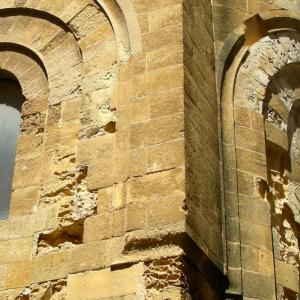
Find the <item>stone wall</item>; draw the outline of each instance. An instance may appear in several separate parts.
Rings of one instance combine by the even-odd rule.
[[[222,299],[296,299],[299,295],[299,117],[299,17],[299,4],[295,1],[229,0],[96,0],[39,0],[2,0],[0,4],[0,77],[17,78],[25,98],[17,151],[9,218],[0,222],[0,299],[36,299]]]
[[[185,142],[187,203],[188,210],[187,223],[187,230],[194,240],[221,271],[223,267],[222,221],[220,191],[218,128],[218,111],[215,80],[215,71],[212,16],[212,9],[210,1],[184,1],[184,48],[185,80],[185,128],[186,138]]]
[[[15,76],[20,83],[25,100],[22,110],[22,123],[18,146],[9,219],[0,222],[0,299],[189,299],[206,294],[213,300],[219,297],[203,268],[211,265],[217,275],[221,277],[220,224],[216,224],[210,234],[218,233],[218,238],[206,240],[203,234],[205,223],[194,226],[192,235],[201,249],[186,235],[186,217],[189,208],[186,201],[186,183],[191,174],[186,174],[185,154],[184,89],[183,9],[181,1],[127,1],[88,0],[46,1],[0,1],[0,67]],[[213,198],[219,187],[211,185],[209,197]],[[212,262],[206,257],[208,245]],[[191,115],[194,108],[189,107],[186,116]],[[208,49],[212,57],[212,40]],[[209,177],[218,176],[214,169]],[[217,160],[217,152],[215,148],[213,158]],[[189,141],[189,146],[197,141],[193,139]],[[210,215],[216,211],[213,205]],[[214,252],[214,242],[218,246]]]
[[[226,263],[230,285],[228,290],[229,298],[235,295],[242,295],[247,298],[266,299],[296,299],[299,294],[299,269],[297,259],[299,251],[299,225],[297,221],[299,201],[297,197],[298,168],[294,158],[298,154],[297,131],[297,93],[299,81],[297,77],[299,57],[298,50],[299,37],[297,31],[299,22],[295,13],[299,8],[296,2],[288,1],[246,1],[242,3],[220,1],[214,5],[215,29],[215,46],[217,58],[217,79],[223,86],[220,93],[222,124],[222,135],[224,204],[226,243]],[[225,25],[217,22],[222,18],[228,20]]]

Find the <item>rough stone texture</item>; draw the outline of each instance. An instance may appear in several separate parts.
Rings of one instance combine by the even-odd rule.
[[[0,221],[0,300],[128,299],[213,299],[295,299],[299,298],[300,158],[299,80],[300,68],[299,2],[291,0],[65,0],[2,0],[0,4],[0,77],[17,78],[25,98],[18,144],[9,219]]]

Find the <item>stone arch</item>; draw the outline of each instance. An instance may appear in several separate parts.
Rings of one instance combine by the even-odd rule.
[[[236,61],[237,55],[239,53],[244,49],[248,49],[249,45],[245,45],[245,35],[246,25],[242,24],[235,28],[228,36],[223,46],[217,59],[218,62],[217,79],[218,86],[217,87],[220,94],[223,89],[223,83],[225,79],[225,75],[227,72],[230,66],[232,66],[234,61]],[[264,11],[258,15],[262,20],[264,25],[267,32],[276,31],[287,30],[291,30],[298,31],[300,27],[300,19],[298,15],[290,11],[278,10],[273,10],[271,11]]]
[[[70,23],[64,23],[63,19],[59,19],[48,11],[39,11],[42,7],[42,0],[37,7],[8,8],[0,10],[0,68],[12,73],[19,81],[26,100],[22,112],[23,124],[17,150],[17,161],[13,186],[14,190],[11,203],[13,215],[17,213],[31,214],[34,207],[47,202],[49,198],[54,201],[48,194],[51,189],[56,187],[53,182],[45,182],[50,179],[43,178],[42,170],[47,168],[46,161],[41,158],[48,155],[52,156],[63,155],[59,152],[67,140],[73,140],[83,132],[89,131],[89,137],[96,134],[109,123],[115,120],[115,112],[110,109],[109,103],[113,87],[116,83],[118,65],[114,55],[110,55],[103,64],[98,53],[99,48],[94,40],[86,42],[87,48],[81,49],[80,44],[81,40],[72,32]],[[21,207],[16,195],[22,194],[24,190],[39,190],[40,198]],[[111,42],[112,47],[109,54],[113,54],[115,40],[114,33],[109,22],[105,20],[108,24],[104,36]],[[77,119],[69,117],[62,121],[62,113],[73,109],[75,107]],[[76,151],[75,145],[70,145],[71,152],[74,157]],[[22,179],[28,177],[34,177],[29,184]],[[75,184],[72,178],[64,184],[69,185]],[[59,2],[64,6],[69,1]],[[52,181],[59,180],[54,175]],[[96,35],[100,41],[104,39]],[[85,23],[80,20],[80,24]]]
[[[266,249],[264,255],[270,261],[272,260],[276,270],[282,267],[281,262],[269,246],[272,242],[271,230],[273,225],[268,219],[256,211],[264,219],[255,221],[255,215],[252,215],[252,220],[249,219],[249,197],[253,198],[251,210],[262,209],[272,212],[273,207],[268,208],[268,202],[263,200],[269,199],[268,185],[270,181],[269,170],[273,168],[277,171],[278,164],[274,165],[269,161],[274,152],[272,144],[281,147],[284,151],[288,150],[288,140],[286,128],[280,128],[275,124],[269,124],[267,119],[266,108],[274,111],[275,113],[288,115],[295,100],[294,95],[298,93],[297,88],[293,93],[293,98],[286,106],[281,100],[276,102],[273,98],[270,106],[270,85],[276,81],[276,77],[284,67],[299,64],[300,55],[299,50],[299,33],[295,30],[299,24],[299,19],[293,19],[291,14],[275,12],[261,15],[267,33],[252,44],[248,44],[244,34],[246,27],[241,26],[232,34],[222,52],[219,61],[219,82],[221,103],[224,192],[226,222],[227,260],[228,275],[231,283],[229,293],[242,294],[244,289],[248,288],[251,275],[247,272],[254,271],[260,273],[261,278],[271,278],[276,276],[274,271],[265,269],[249,270],[245,257],[250,248],[254,256],[256,249]],[[264,230],[264,242],[249,236],[249,230],[254,232],[260,230]],[[281,278],[277,278],[278,290],[282,287],[282,293],[293,288],[295,293],[296,287],[287,287]],[[286,161],[286,156],[275,150],[277,157],[273,162],[281,160]],[[270,286],[269,293],[275,296],[276,286]],[[251,297],[263,297],[254,292],[244,296]],[[280,176],[284,173],[280,170],[275,176]],[[248,207],[248,216],[244,211]],[[225,177],[230,173],[230,179]],[[238,246],[236,241],[242,241]],[[235,257],[230,256],[234,251]],[[258,253],[256,260],[260,260]]]
[[[121,60],[127,60],[126,53],[129,49],[130,56],[139,53],[142,49],[141,35],[137,17],[135,13],[132,5],[130,1],[126,0],[117,0],[113,1],[105,0],[97,0],[97,1],[107,14],[112,23],[116,35],[117,43],[120,43],[122,45],[120,49],[119,48]]]
[[[0,69],[12,73],[13,75],[20,84],[23,94],[26,99],[33,99],[49,95],[48,77],[46,70],[40,58],[32,51],[24,46],[13,44],[4,43],[0,43]]]
[[[132,4],[129,0],[95,0],[106,13],[114,29],[116,39],[118,46],[119,57],[120,61],[127,61],[131,55],[134,55],[138,53],[142,50],[141,33],[137,17]],[[89,4],[89,1],[78,1],[78,3],[72,3],[73,1],[69,0],[63,1],[56,5],[50,4],[43,0],[37,2],[33,1],[28,1],[19,6],[13,3],[3,4],[5,5],[0,7],[3,12],[11,10],[10,9],[30,12],[31,11],[49,16],[56,19],[61,24],[70,29],[68,25],[71,20],[82,10]]]

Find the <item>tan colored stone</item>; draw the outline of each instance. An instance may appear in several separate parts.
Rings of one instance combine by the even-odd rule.
[[[96,300],[96,299],[108,297],[119,297],[134,294],[140,298],[143,294],[143,284],[142,282],[143,268],[142,264],[137,264],[127,269],[112,271],[110,269],[106,269],[99,271],[89,272],[82,274],[71,275],[68,280],[67,300],[84,299]]]
[[[158,70],[153,71],[145,74],[143,74],[137,77],[136,88],[136,95],[140,97],[141,96],[145,96],[150,94],[159,92],[170,89],[181,87],[183,83],[183,73],[181,65],[176,65],[178,66],[174,66]]]
[[[149,25],[150,31],[157,30],[165,27],[179,25],[177,24],[181,24],[182,20],[181,16],[182,12],[181,5],[179,4],[177,5],[169,6],[153,11],[149,13]]]
[[[127,218],[126,227],[126,231],[131,231],[141,229],[145,227],[146,225],[146,209],[142,203],[136,203],[138,204],[132,203],[134,204],[129,204],[127,207],[127,215],[126,213]]]
[[[31,283],[32,265],[32,261],[20,261],[22,262],[13,263],[8,265],[7,268],[7,274],[5,284],[5,288],[8,289],[21,288],[25,286],[27,286]]]
[[[171,198],[179,195],[183,196],[184,192],[184,172],[180,169],[172,170],[149,175],[139,178],[135,178],[128,181],[128,202],[131,203],[141,202],[150,203],[155,200],[162,199]]]
[[[173,168],[182,166],[184,162],[184,140],[178,140],[171,142],[157,145],[147,148],[147,171],[148,173],[160,171]]]
[[[36,256],[33,261],[32,282],[40,282],[52,280],[66,277],[69,272],[70,251],[62,251],[58,252],[52,253]]]
[[[0,249],[2,254],[0,258],[0,265],[10,263],[15,263],[21,261],[25,261],[31,259],[32,253],[33,240],[32,237],[30,238],[26,238],[9,240],[0,242]]]
[[[102,136],[86,140],[82,140],[78,145],[77,156],[77,161],[79,165],[86,165],[94,163],[96,163],[100,160],[104,160],[109,159],[112,157],[113,151],[113,144],[114,140],[112,135],[105,135],[103,136]]]
[[[176,89],[174,89],[158,93],[158,94],[151,95],[150,100],[150,114],[151,118],[155,118],[167,115],[169,115],[177,113],[183,111],[183,90],[180,88]]]
[[[288,288],[293,291],[298,293],[300,292],[299,287],[299,272],[296,267],[293,266],[277,259],[275,261],[275,270],[277,283],[283,286]]]
[[[96,216],[91,217],[86,220],[84,226],[84,231],[83,240],[85,243],[89,242],[98,241],[110,238],[112,235],[112,230],[111,215],[108,213],[103,213]]]
[[[70,262],[70,266],[69,268],[71,273],[75,273],[82,272],[94,269],[98,269],[104,267],[105,259],[105,253],[106,241],[101,241],[99,242],[95,242],[89,243],[82,245],[80,245],[71,250]]]
[[[13,191],[12,193],[11,200],[10,213],[13,215],[21,215],[28,214],[32,213],[33,209],[37,205],[38,201],[38,186],[31,186],[33,187],[29,187]]]

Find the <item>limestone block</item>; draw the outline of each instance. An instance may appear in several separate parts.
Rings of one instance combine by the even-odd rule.
[[[214,26],[215,30],[215,34],[214,36],[216,40],[220,41],[224,41],[232,30],[241,24],[242,20],[247,20],[250,16],[250,14],[245,11],[238,9],[224,6],[220,6],[216,5],[214,6],[213,7],[213,12],[215,17]],[[224,15],[226,16],[230,16],[230,21],[225,24],[222,20]],[[251,3],[253,2],[252,0]],[[262,10],[257,10],[260,11]]]
[[[119,130],[126,129],[128,126],[130,118],[130,108],[127,106],[119,106],[117,110],[116,115],[117,125],[116,123],[117,130]]]
[[[273,1],[263,1],[253,0],[248,6],[248,11],[252,13],[257,12],[270,10],[275,8],[276,2],[278,2],[277,0]],[[285,3],[289,2],[291,1],[285,1]]]
[[[114,146],[116,151],[119,152],[127,151],[130,149],[129,144],[130,136],[130,132],[128,128],[122,130],[118,130],[114,135],[115,135],[115,142]]]
[[[92,164],[89,166],[88,171],[87,184],[89,192],[90,191],[111,186],[114,182],[114,162],[111,158],[107,160],[99,160],[98,163]]]
[[[19,160],[30,160],[35,159],[39,157],[41,152],[43,149],[43,140],[44,138],[42,134],[36,135],[38,134],[29,134],[27,135],[20,135],[18,141],[16,159]]]
[[[142,148],[145,144],[146,126],[149,123],[145,122],[138,122],[140,123],[135,123],[130,126],[129,140],[130,148],[131,149]]]
[[[7,273],[7,266],[9,265],[1,265],[0,268],[0,291],[1,291],[4,289],[5,289],[5,281]],[[1,296],[1,292],[0,293]]]
[[[148,203],[147,216],[147,222],[148,226],[154,226],[160,224],[173,223],[183,221],[185,218],[184,203],[184,199],[182,196],[172,197],[173,198],[154,200]]]
[[[48,125],[53,125],[59,123],[59,122],[61,118],[61,105],[59,104],[55,105],[52,105],[48,107],[47,124]]]
[[[77,154],[77,161],[79,165],[88,165],[93,163],[97,163],[100,159],[101,160],[111,159],[113,152],[114,148],[113,147],[114,138],[113,136],[108,134],[103,136],[93,138],[86,140],[81,140],[78,145]]]
[[[183,70],[181,65],[176,65],[178,66],[174,66],[162,69],[152,71],[145,74],[139,75],[136,82],[136,96],[143,96],[162,91],[175,88],[182,87],[183,83]]]
[[[89,0],[75,0],[70,3],[69,3],[64,10],[60,12],[60,16],[66,23],[79,13],[89,2]]]
[[[108,69],[116,65],[118,60],[117,47],[115,40],[108,40],[104,42],[96,44],[86,49],[83,53],[83,69],[85,75],[91,75],[99,72],[102,70]]]
[[[183,130],[184,126],[183,121],[183,114],[180,113],[172,115],[163,117],[151,120],[146,124],[145,133],[145,145],[153,145],[177,139],[183,137]]]
[[[263,225],[267,226],[270,224],[271,216],[270,212],[271,210],[270,205],[266,200],[258,199],[244,195],[239,195],[240,202],[239,210],[241,219],[242,219],[248,222],[254,222],[254,223]]]
[[[101,89],[105,89],[109,88],[113,86],[117,83],[117,75],[116,66],[113,66],[112,68],[104,70],[105,71],[102,70],[96,73],[89,75],[85,76],[83,79],[82,87],[85,93],[90,93],[88,92],[96,91]]]
[[[288,134],[272,124],[272,123],[266,121],[265,124],[266,139],[271,142],[285,150],[288,151],[288,146],[289,148],[288,141]]]
[[[147,33],[142,36],[142,40],[143,48],[145,51],[149,51],[160,48],[161,47],[170,45],[179,44],[182,42],[183,34],[182,25],[178,25],[173,27],[167,28],[163,28],[160,30]]]
[[[272,239],[271,230],[269,226],[259,225],[251,223],[246,222],[242,221],[244,222],[241,222],[241,240],[243,245],[247,245],[257,247],[272,251]]]
[[[7,291],[0,292],[0,295],[1,299],[6,300],[12,300],[17,299],[17,298],[20,294],[22,291],[22,289],[11,289],[9,290],[5,290]]]
[[[113,102],[115,105],[116,106],[128,105],[130,99],[132,95],[132,84],[129,82],[118,82],[118,83],[115,87],[114,85],[113,94]]]
[[[92,31],[93,31],[98,28],[101,24],[102,23],[106,21],[106,17],[102,11],[97,7],[93,5],[88,5],[73,18],[69,23],[71,27],[78,37],[81,38],[86,36]]]
[[[181,88],[176,88],[178,89],[174,89],[166,91],[161,92],[150,96],[150,114],[151,118],[155,118],[173,114],[183,111],[184,104],[183,97],[183,89]]]
[[[119,66],[119,80],[123,82],[123,81],[126,82],[132,76],[138,75],[146,72],[146,55],[145,51],[140,53],[133,56],[132,57],[129,64],[124,63]],[[134,85],[133,88],[135,88]]]
[[[237,168],[241,170],[255,174],[263,179],[267,179],[266,168],[266,160],[265,155],[264,155],[260,153],[251,151],[247,149],[239,147],[236,148],[237,156]]]
[[[138,21],[140,27],[141,33],[142,34],[149,32],[149,20],[148,15],[147,13],[144,13],[137,15]]]
[[[117,152],[119,153],[115,153],[114,172],[114,182],[124,182],[128,179],[129,175],[129,167],[130,153],[128,152]]]
[[[95,242],[89,243],[75,247],[75,248],[71,249],[70,266],[69,268],[71,273],[75,273],[82,272],[94,269],[98,269],[104,267],[105,261],[105,255],[106,241],[101,241],[99,242]]]
[[[236,139],[236,144],[239,148],[240,147],[254,151],[258,153],[265,154],[265,148],[266,150],[265,141],[265,137],[264,132],[258,133],[250,130],[250,129],[238,126],[237,125],[235,129]]]
[[[22,115],[24,116],[26,115],[44,112],[47,110],[48,102],[48,98],[47,96],[43,96],[45,97],[31,99],[27,99],[24,103],[22,107]]]
[[[127,218],[126,227],[126,231],[131,231],[141,229],[145,227],[146,225],[146,207],[141,203],[132,203],[127,206],[126,211],[127,209],[127,215],[126,213]]]
[[[127,198],[127,184],[126,182],[124,183],[119,183],[114,185],[113,190],[113,195],[111,203],[113,209],[120,209],[125,207],[126,206]]]
[[[60,148],[61,144],[61,128],[60,124],[56,124],[54,125],[48,126],[46,127],[45,138],[45,149],[49,150],[47,151],[52,151],[57,150]]]
[[[276,279],[277,283],[294,291],[298,293],[300,292],[299,287],[299,270],[294,266],[286,263],[277,259],[275,261],[275,265]]]
[[[165,27],[171,26],[175,26],[181,24],[182,20],[182,5],[180,4],[176,4],[178,5],[167,6],[158,10],[151,11],[149,14],[149,27],[150,31],[161,29]]]
[[[37,185],[40,181],[41,169],[41,160],[39,159],[33,159],[35,160],[31,160],[22,162],[17,162],[15,168],[13,184],[13,188],[16,189],[24,187],[33,186]]]
[[[260,273],[264,274],[271,277],[274,277],[274,261],[273,252],[264,250],[265,249],[260,249],[259,253],[260,269]]]
[[[147,56],[147,67],[148,71],[153,71],[151,70],[159,69],[170,66],[180,64],[183,62],[183,50],[177,45],[174,45],[156,50],[151,51]]]
[[[7,289],[22,288],[29,285],[31,283],[32,265],[32,261],[20,261],[22,262],[12,263],[7,265],[7,274],[5,282],[5,288]]]
[[[253,195],[255,190],[255,183],[254,176],[253,176],[248,173],[242,172],[243,171],[238,171],[238,185],[239,193],[240,193],[248,195]]]
[[[151,174],[143,177],[130,179],[128,182],[128,203],[150,203],[155,200],[170,198],[175,197],[179,195],[184,195],[184,173],[181,169],[172,170],[153,174]]]
[[[57,209],[56,205],[49,206],[51,205],[48,206],[39,208],[34,216],[34,224],[35,232],[41,232],[56,228],[58,227],[57,210]]]
[[[32,275],[32,283],[47,281],[66,277],[69,272],[70,251],[62,251],[41,255],[34,257],[32,264],[33,268]]]
[[[21,238],[23,239],[18,239],[3,241],[0,242],[0,251],[2,255],[1,254],[0,261],[0,265],[10,263],[15,263],[21,261],[25,261],[31,259],[32,253],[32,245],[33,243],[32,238]]]
[[[243,272],[243,278],[244,296],[252,298],[270,300],[274,300],[276,299],[274,278],[265,276],[258,273],[248,272],[244,271],[246,272]]]
[[[98,241],[110,238],[112,235],[112,217],[110,213],[102,213],[98,215],[91,217],[87,219],[86,220],[84,224],[84,232],[83,239],[84,243],[92,242],[94,241]]]
[[[62,147],[67,146],[73,147],[77,145],[78,141],[78,137],[81,127],[81,125],[80,120],[76,119],[75,119],[73,120],[72,120],[64,122],[61,123],[61,145]]]
[[[39,196],[38,191],[39,187],[37,186],[33,186],[25,188],[12,191],[11,199],[10,214],[13,215],[19,215],[30,214],[38,203],[38,198]]]
[[[104,188],[99,190],[97,196],[97,212],[100,213],[106,212],[110,210],[112,208],[112,204],[114,195],[114,188],[112,187],[107,187],[109,188]]]
[[[29,238],[33,236],[35,228],[34,225],[34,215],[26,215],[14,216],[10,214],[8,222],[6,224],[6,230],[1,234],[0,239],[6,240],[17,239],[28,237]]]
[[[80,117],[80,113],[81,97],[71,100],[62,102],[62,120],[63,122],[68,121],[75,119],[79,119]]]
[[[81,49],[84,50],[98,43],[103,42],[108,40],[113,39],[114,36],[112,28],[109,22],[104,22],[95,30],[89,34],[85,37],[81,39],[79,44],[80,44]]]
[[[87,299],[94,300],[110,297],[118,297],[135,294],[137,299],[141,299],[144,295],[144,286],[142,278],[143,274],[143,264],[137,264],[125,269],[113,271],[106,269],[99,271],[89,272],[82,274],[71,275],[68,279],[67,300]]]
[[[37,112],[37,113],[24,116],[20,127],[21,133],[25,135],[34,133],[36,134],[43,133],[44,131],[45,126],[46,114],[45,113]]]
[[[125,225],[126,219],[126,211],[125,209],[122,209],[118,210],[114,210],[111,214],[112,233],[112,237],[116,237],[121,236],[125,234],[125,229],[126,223]]]
[[[238,126],[241,126],[249,128],[251,127],[250,118],[250,114],[251,112],[247,109],[243,107],[237,106],[235,106],[234,111],[234,115],[235,121]],[[232,109],[232,107],[229,108]]]
[[[130,102],[130,119],[131,123],[138,122],[146,121],[148,120],[150,116],[150,112],[149,97],[146,96],[141,98],[133,99]]]
[[[81,94],[81,90],[82,68],[82,64],[77,65],[72,67],[68,70],[63,73],[58,74],[52,77],[49,83],[50,92],[49,101],[49,105],[54,105],[60,103],[64,99],[73,99]]]
[[[126,236],[124,235],[125,236],[111,238],[111,239],[106,240],[106,244],[105,261],[106,266],[110,266],[114,264],[117,261],[119,261],[123,254],[123,252],[125,245]]]
[[[161,144],[147,148],[147,171],[148,173],[160,171],[173,168],[180,167],[184,164],[184,140],[178,140],[170,142]]]
[[[131,150],[129,154],[130,156],[129,175],[132,176],[142,176],[146,174],[146,158],[147,152],[145,148],[141,149]]]

